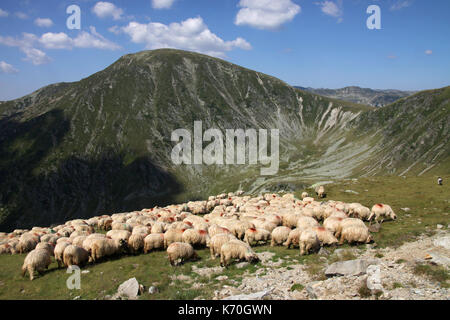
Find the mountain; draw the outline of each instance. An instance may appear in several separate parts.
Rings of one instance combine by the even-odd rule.
[[[449,158],[449,87],[433,91],[419,93],[382,109],[329,98],[291,87],[279,79],[214,58],[196,53],[166,49],[126,55],[104,70],[77,82],[50,85],[24,97],[0,104],[0,230],[63,222],[75,217],[85,218],[94,215],[132,210],[204,198],[209,195],[239,189],[254,192],[300,189],[318,181],[384,173],[400,173],[411,167],[405,174],[417,174],[433,165],[428,173],[440,170]],[[259,170],[267,165],[174,165],[170,157],[175,143],[171,141],[172,131],[183,128],[193,133],[194,121],[202,121],[203,129],[216,128],[223,132],[227,129],[280,129],[280,162],[278,175],[261,177]]]
[[[352,86],[339,89],[318,89],[299,87],[295,87],[307,91],[320,95],[328,97],[356,103],[364,104],[376,107],[381,107],[393,103],[398,100],[402,98],[407,97],[415,93],[411,91],[389,90],[377,90],[366,88],[362,88],[355,86]]]

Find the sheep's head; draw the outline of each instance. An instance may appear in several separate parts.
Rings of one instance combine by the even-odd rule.
[[[252,254],[247,254],[246,259],[249,263],[256,263],[260,261],[259,257],[254,253],[250,253]]]
[[[396,220],[397,218],[396,214],[392,211],[394,210],[390,210],[390,214],[389,215],[392,220]]]
[[[372,235],[369,235],[367,239],[366,243],[370,243],[374,241]]]

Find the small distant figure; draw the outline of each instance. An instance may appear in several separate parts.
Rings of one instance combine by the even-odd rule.
[[[438,185],[441,185],[442,187],[443,183],[443,179],[440,177],[438,177]]]

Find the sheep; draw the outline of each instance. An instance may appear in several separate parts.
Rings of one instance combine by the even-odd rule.
[[[271,232],[268,231],[264,229],[256,228],[250,228],[246,230],[244,238],[244,241],[250,245],[251,245],[256,242],[257,243],[261,241],[265,242],[269,240],[271,236]]]
[[[140,234],[145,236],[151,233],[151,227],[146,226],[142,225],[137,225],[139,226],[135,226],[132,231],[132,235],[135,234]]]
[[[92,244],[93,243],[95,239],[99,239],[106,238],[106,235],[97,233],[94,233],[90,235],[83,240],[81,247],[87,251],[90,252]]]
[[[195,247],[199,247],[200,246],[205,247],[210,238],[207,231],[201,230],[192,229],[188,229],[183,232],[182,237],[182,242],[191,244],[191,245]]]
[[[173,266],[178,264],[178,260],[181,260],[181,264],[182,263],[189,260],[194,260],[198,259],[198,256],[194,249],[190,244],[181,242],[174,242],[169,245],[167,249],[168,258],[171,265]]]
[[[291,245],[295,247],[298,246],[299,246],[299,239],[301,234],[304,229],[299,228],[295,228],[297,229],[294,229],[290,232],[286,241],[286,242],[283,243],[283,246],[285,246],[290,249]]]
[[[232,240],[222,245],[220,252],[220,265],[226,267],[231,263],[231,260],[237,259],[240,261],[244,260],[251,263],[258,262],[259,258],[249,245],[242,241],[238,240]]]
[[[353,242],[362,243],[369,243],[373,240],[371,234],[370,236],[369,231],[366,226],[354,225],[349,225],[351,226],[344,227],[341,232],[339,244],[342,245],[346,241],[350,244],[355,243]]]
[[[72,243],[72,239],[71,239],[68,237],[63,237],[59,238],[56,242],[56,244],[58,244],[62,242],[65,242]]]
[[[51,256],[53,256],[54,252],[54,248],[55,248],[53,244],[48,243],[44,242],[39,242],[41,243],[38,243],[35,249],[44,249],[48,251]]]
[[[127,245],[125,239],[118,239],[116,240],[108,238],[102,239],[97,239],[92,243],[91,250],[91,258],[93,262],[95,262],[104,258],[118,254],[125,249]]]
[[[208,234],[212,237],[218,234],[225,233],[231,233],[231,231],[227,228],[222,227],[217,225],[213,225],[208,228]],[[244,233],[245,235],[245,230]],[[242,236],[243,238],[243,235]]]
[[[72,244],[76,246],[82,247],[83,243],[87,237],[88,236],[78,236],[72,239]]]
[[[360,226],[366,228],[367,228],[364,223],[364,222],[359,219],[353,218],[346,218],[341,221],[337,227],[335,234],[336,237],[339,238],[342,232],[343,228],[350,226]]]
[[[361,205],[353,209],[353,213],[355,217],[360,219],[363,220],[369,220],[370,215],[371,213],[370,209],[366,207]]]
[[[282,225],[291,228],[295,228],[297,225],[298,220],[301,216],[301,214],[295,213],[291,213],[284,215],[282,218]]]
[[[153,234],[150,234],[144,238],[144,253],[148,253],[153,250],[158,249],[164,249],[164,234],[162,233],[157,234],[151,233]]]
[[[64,251],[66,247],[67,247],[72,244],[71,243],[66,241],[64,241],[57,244],[56,245],[54,249],[54,257],[57,263],[59,268],[64,265],[63,258]]]
[[[132,226],[129,224],[124,223],[120,222],[113,222],[111,226],[112,230],[125,230],[130,232],[130,234],[132,230]]]
[[[325,190],[324,186],[319,186],[315,188],[315,192],[318,196],[318,198],[324,198],[326,196],[325,191]]]
[[[107,231],[111,230],[113,221],[113,219],[109,217],[107,217],[99,219],[98,224],[98,228],[102,230]]]
[[[211,237],[206,246],[210,248],[211,259],[215,259],[218,256],[220,256],[220,252],[222,245],[232,240],[237,240],[237,238],[233,235],[229,233],[221,233]]]
[[[166,224],[163,222],[155,222],[152,227],[151,229],[151,233],[153,234],[157,234],[164,233],[166,230]]]
[[[34,233],[25,233],[20,236],[18,245],[17,246],[19,253],[26,253],[32,251],[36,246],[40,240],[40,238],[38,234]]]
[[[323,222],[323,226],[327,229],[334,234],[336,233],[341,222],[341,221],[345,220],[343,218],[335,217],[328,217],[330,218],[326,218]]]
[[[147,235],[145,234],[146,235],[139,233],[135,233],[130,236],[128,240],[128,246],[129,250],[132,254],[136,254],[143,250],[144,246],[144,240]]]
[[[303,255],[308,254],[311,249],[319,248],[320,244],[320,243],[316,232],[312,229],[306,229],[301,232],[299,239],[300,255]]]
[[[303,199],[310,196],[309,195],[307,192],[303,192],[301,195],[302,200]]]
[[[85,266],[86,264],[89,260],[89,252],[82,248],[74,245],[69,245],[64,249],[63,258],[64,265],[67,267],[74,265],[81,267]]]
[[[369,222],[375,216],[375,220],[378,224],[378,220],[381,216],[382,220],[381,222],[382,222],[386,219],[390,219],[395,220],[398,218],[390,206],[385,204],[376,204],[372,207],[370,216],[368,218]]]
[[[0,254],[11,254],[11,246],[7,243],[5,243],[0,245]]]
[[[22,276],[26,276],[25,275],[28,270],[31,282],[34,278],[34,272],[37,271],[41,276],[45,269],[48,269],[48,267],[51,263],[51,257],[47,249],[34,249],[28,253],[24,261],[22,268]]]
[[[106,233],[106,236],[111,238],[114,240],[122,240],[126,243],[131,235],[131,232],[126,230],[111,230]]]
[[[239,239],[243,239],[243,238],[245,235],[246,230],[250,228],[254,228],[255,227],[254,224],[248,221],[237,221],[230,224],[230,228],[229,229],[234,236]]]
[[[185,230],[186,229],[170,229],[172,230],[167,230],[164,234],[164,248],[166,248],[171,244],[177,242],[183,242],[183,237],[182,237]]]
[[[40,242],[44,242],[53,244],[54,246],[59,238],[56,234],[45,234],[47,235],[43,235],[40,239]]]
[[[328,230],[324,227],[316,227],[311,229],[316,232],[316,233],[321,245],[334,245],[338,243],[338,241],[336,237],[334,236],[332,232]]]
[[[321,225],[313,218],[308,216],[300,216],[297,221],[297,228],[304,229],[311,227],[317,227]]]
[[[272,247],[276,245],[282,245],[288,239],[289,235],[289,234],[292,230],[290,228],[283,226],[278,226],[280,227],[276,227],[272,232],[271,237],[271,245]]]

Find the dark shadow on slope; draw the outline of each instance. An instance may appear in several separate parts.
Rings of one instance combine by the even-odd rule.
[[[7,208],[0,217],[0,231],[10,231],[16,228],[30,228],[34,226],[47,226],[64,222],[74,218],[88,218],[95,215],[137,210],[157,205],[162,206],[172,203],[176,195],[182,191],[180,184],[168,173],[154,164],[149,157],[137,157],[128,164],[123,160],[132,153],[124,152],[118,153],[112,150],[103,153],[95,159],[72,155],[51,164],[52,169],[36,172],[36,168],[43,168],[42,162],[51,151],[54,155],[55,150],[69,130],[70,124],[64,117],[61,111],[55,110],[32,120],[22,123],[9,119],[0,121],[0,142],[0,207]]]

